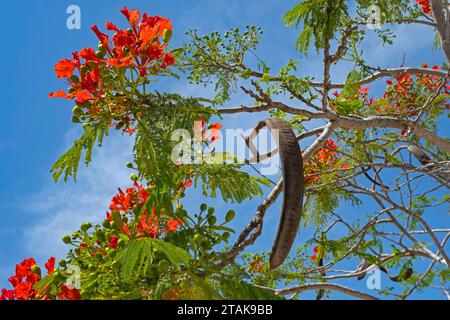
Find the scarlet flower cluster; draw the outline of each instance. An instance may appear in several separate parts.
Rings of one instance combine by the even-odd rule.
[[[415,2],[422,6],[422,9],[425,14],[431,14],[432,12],[432,10],[430,4],[430,0],[415,0]]]
[[[335,168],[338,162],[337,151],[337,147],[336,143],[332,140],[327,140],[324,147],[318,150],[310,160],[305,163],[304,162],[305,183],[306,185],[311,184],[321,179],[319,174],[325,170],[330,170],[331,168]],[[341,167],[345,169],[348,168],[348,164],[344,163]]]
[[[145,210],[139,215],[141,209],[145,206],[150,194],[151,187],[144,188],[143,186],[135,182],[133,187],[127,188],[125,192],[118,188],[119,192],[112,198],[110,205],[111,212],[116,211],[123,217],[127,215],[134,215],[139,221],[133,226],[128,225],[125,221],[122,220],[122,226],[116,226],[119,231],[124,233],[128,236],[138,237],[147,237],[154,238],[171,231],[175,231],[183,222],[179,219],[171,219],[164,221],[156,216],[156,208],[154,205],[150,214]],[[114,249],[117,248],[119,238],[114,236],[109,239],[109,246]],[[111,213],[107,211],[107,221],[111,223],[114,221]],[[165,228],[161,230],[161,225],[165,222]]]
[[[318,256],[317,256],[319,252],[318,246],[315,246],[313,250],[314,254],[311,256],[311,260],[314,261],[316,261]]]
[[[71,87],[67,93],[62,90],[50,93],[48,97],[59,97],[69,99],[74,99],[77,105],[74,109],[74,119],[78,122],[80,118],[95,121],[99,119],[117,120],[116,127],[130,133],[134,131],[128,124],[133,120],[132,105],[132,95],[137,92],[128,92],[127,76],[134,73],[141,78],[140,83],[145,83],[145,78],[173,64],[175,60],[173,55],[165,52],[173,28],[170,20],[159,16],[149,16],[145,13],[141,16],[137,9],[128,10],[125,6],[121,11],[130,25],[130,29],[120,29],[113,23],[107,21],[106,30],[114,32],[110,41],[110,36],[101,32],[96,25],[91,28],[99,39],[99,43],[97,52],[92,48],[86,48],[72,54],[72,59],[64,58],[55,65],[56,77],[65,79]],[[133,84],[136,84],[138,79],[134,79]],[[126,73],[127,68],[131,73]]]
[[[22,260],[22,262],[16,265],[16,273],[7,280],[13,285],[13,290],[1,289],[0,300],[48,300],[52,299],[46,295],[40,295],[34,287],[34,286],[41,278],[40,269],[37,265],[35,259],[30,258]],[[60,288],[60,292],[57,298],[64,300],[77,300],[81,299],[78,290],[67,285],[62,285]],[[55,258],[51,256],[45,264],[45,268],[47,269],[47,274],[50,275],[54,273],[55,262]]]
[[[386,82],[388,86],[383,97],[387,102],[380,104],[375,111],[378,112],[400,114],[404,114],[408,116],[416,116],[418,112],[417,108],[422,106],[421,105],[417,105],[421,98],[438,91],[441,85],[438,76],[424,75],[416,75],[414,81],[411,74],[407,73],[398,77],[394,80],[387,80]],[[439,94],[449,95],[450,86],[444,86]],[[440,66],[433,66],[432,69],[439,70]],[[450,104],[445,104],[445,109],[450,109]],[[425,64],[421,67],[428,68],[428,65]]]

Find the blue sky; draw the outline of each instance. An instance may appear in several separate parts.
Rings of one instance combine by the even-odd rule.
[[[53,183],[48,169],[79,133],[79,128],[70,122],[72,104],[68,101],[47,98],[48,93],[65,86],[54,75],[53,66],[60,59],[81,48],[95,45],[97,40],[89,28],[95,23],[103,27],[106,21],[121,22],[125,21],[119,11],[123,6],[169,17],[174,25],[173,45],[177,46],[185,39],[184,32],[195,27],[200,33],[221,32],[233,27],[254,24],[263,28],[264,36],[257,54],[276,70],[288,62],[288,58],[298,58],[294,45],[297,32],[284,27],[280,17],[295,4],[294,0],[216,0],[114,1],[49,1],[8,1],[3,4],[4,17],[1,21],[4,45],[0,53],[4,75],[1,80],[3,90],[0,153],[0,288],[8,285],[7,278],[13,273],[15,264],[25,258],[33,256],[42,261],[50,256],[63,257],[66,249],[60,240],[62,235],[76,229],[82,221],[101,220],[117,187],[129,185],[129,172],[124,165],[131,157],[131,139],[112,134],[102,149],[97,149],[92,165],[88,169],[82,168],[77,183]],[[405,65],[440,64],[443,60],[441,52],[431,52],[433,37],[426,27],[399,27],[396,47],[382,48],[380,42],[374,38],[364,46],[367,61],[380,66],[398,66],[402,60],[402,53],[406,53]],[[214,96],[211,88],[187,86],[185,82],[166,79],[157,86],[162,90],[197,96]],[[256,251],[270,248],[278,218],[279,202],[269,210],[264,235],[252,249]],[[253,127],[264,115],[253,117],[239,115],[226,117],[223,127]],[[66,7],[74,3],[81,8],[81,30],[66,29]],[[250,220],[261,198],[236,207],[239,216],[235,226],[242,226]],[[301,64],[299,73],[318,75],[321,71],[321,61],[314,54]],[[346,75],[348,65],[339,65],[333,69],[333,80],[342,81]],[[238,93],[227,105],[233,106],[251,101]],[[299,244],[309,239],[307,231],[299,236]],[[191,199],[201,199],[197,192],[192,192]],[[230,206],[221,204],[217,208],[226,211]],[[192,200],[191,208],[196,208],[200,203]],[[429,298],[441,298],[438,296],[425,296]]]

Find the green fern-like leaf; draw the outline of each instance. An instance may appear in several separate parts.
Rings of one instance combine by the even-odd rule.
[[[228,299],[245,300],[283,300],[284,298],[271,293],[261,288],[252,285],[243,281],[239,280],[223,279],[220,284],[222,293],[224,297]]]
[[[198,172],[194,181],[196,186],[200,178],[202,182],[202,191],[205,196],[216,197],[219,190],[224,201],[228,201],[241,203],[245,200],[249,200],[255,197],[264,194],[261,185],[269,186],[269,182],[267,179],[257,178],[239,170],[239,166],[232,164],[224,164],[220,165],[203,165],[198,168]]]
[[[109,127],[103,123],[96,123],[98,124],[84,127],[84,131],[81,137],[74,142],[73,146],[66,151],[54,164],[51,168],[51,172],[53,173],[53,178],[56,183],[63,174],[64,178],[66,182],[71,176],[76,182],[76,178],[80,161],[84,151],[85,152],[84,161],[86,166],[88,166],[92,159],[92,152],[95,144],[101,145],[105,136],[108,134]]]

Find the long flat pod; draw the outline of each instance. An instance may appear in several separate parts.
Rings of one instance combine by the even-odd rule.
[[[283,198],[282,207],[279,225],[277,233],[272,249],[269,262],[271,270],[279,267],[286,259],[295,240],[301,219],[303,202],[304,188],[304,184],[303,161],[300,147],[293,131],[289,125],[280,119],[268,119],[260,122],[259,127],[267,126],[277,142],[281,160],[283,181]]]

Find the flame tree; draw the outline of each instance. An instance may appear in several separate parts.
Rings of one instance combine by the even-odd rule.
[[[317,291],[317,299],[330,297],[336,292],[363,299],[390,298],[406,299],[416,292],[435,290],[447,297],[450,260],[447,250],[450,228],[436,224],[430,211],[448,211],[449,165],[450,141],[442,135],[441,127],[448,117],[450,40],[448,3],[441,0],[350,1],[304,0],[284,14],[283,21],[299,33],[296,45],[300,59],[290,61],[277,73],[260,59],[253,59],[263,30],[251,25],[242,31],[236,28],[222,35],[216,32],[206,35],[189,32],[190,40],[180,48],[171,48],[172,24],[167,18],[142,14],[137,10],[121,9],[130,27],[122,30],[109,21],[103,32],[96,25],[91,28],[100,40],[96,48],[85,48],[58,62],[55,67],[56,75],[71,86],[67,92],[59,90],[48,96],[74,100],[72,122],[82,125],[83,133],[52,167],[55,180],[75,178],[80,161],[89,164],[94,147],[99,146],[111,130],[119,130],[134,137],[134,161],[126,166],[132,171],[130,185],[118,191],[109,204],[109,210],[101,224],[84,223],[71,235],[63,236],[63,242],[71,246],[65,259],[56,263],[53,257],[45,264],[46,276],[32,257],[18,264],[15,273],[9,280],[13,287],[1,290],[0,299],[265,299],[301,298],[304,291]],[[219,137],[220,123],[212,122],[213,117],[265,112],[290,124],[302,148],[306,199],[301,227],[313,229],[313,238],[303,240],[279,269],[269,270],[268,253],[250,254],[245,250],[257,241],[263,227],[264,214],[280,195],[283,182],[273,182],[258,174],[250,176],[244,168],[255,163],[173,163],[171,156],[176,143],[171,137],[173,130],[184,129],[200,139],[191,143],[201,147],[213,145]],[[422,24],[436,31],[437,43],[447,60],[440,66],[392,66],[387,69],[368,65],[360,46],[365,37],[372,4],[379,6],[383,28],[375,31],[384,44],[392,44],[394,40],[388,26],[400,24]],[[273,188],[255,212],[249,223],[245,230],[234,230],[227,225],[237,215],[233,210],[218,212],[202,203],[197,212],[187,212],[182,204],[186,189],[198,185],[207,197],[221,195],[224,202],[243,202],[264,194],[264,186]],[[175,82],[180,75],[185,75],[194,84],[213,85],[216,93],[214,99],[153,92],[152,85],[160,76],[172,77]],[[374,267],[386,273],[392,284],[377,291],[355,290],[350,284],[364,279]],[[298,65],[312,52],[323,57],[322,77],[299,76]],[[343,61],[352,61],[345,83],[333,81],[333,67]],[[240,89],[254,101],[253,105],[229,106],[228,101]],[[79,287],[70,283],[74,268],[79,271]],[[385,88],[380,96],[369,89],[371,84]],[[276,155],[277,149],[269,155],[255,154],[254,160]],[[231,157],[214,152],[213,158]],[[355,208],[349,213],[341,208]],[[344,279],[349,286],[338,284]]]

